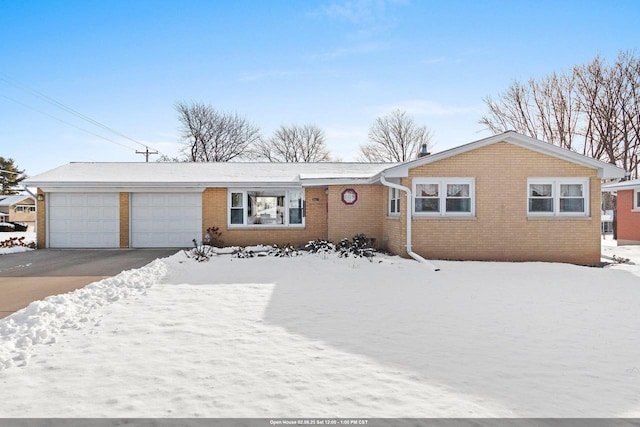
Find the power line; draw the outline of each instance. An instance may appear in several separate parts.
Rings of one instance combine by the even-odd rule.
[[[134,148],[128,146],[88,130],[75,125],[71,123],[50,114],[35,108],[28,105],[5,95],[0,95],[0,97],[4,98],[15,103],[49,117],[62,123],[82,131],[107,141],[121,146],[135,152]]]
[[[0,80],[29,93],[34,96],[41,99],[50,104],[62,110],[94,125],[131,141],[147,149],[147,145],[118,131],[91,118],[43,93],[29,87],[12,78],[0,71]],[[59,119],[55,119],[67,124],[70,124]],[[116,142],[108,139],[107,140],[114,142]],[[163,153],[158,153],[163,155]]]

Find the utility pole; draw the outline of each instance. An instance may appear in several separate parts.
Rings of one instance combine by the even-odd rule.
[[[158,151],[149,151],[149,147],[145,147],[145,151],[136,151],[136,154],[141,154],[145,155],[146,162],[150,161],[149,160],[149,155],[154,154],[158,154]]]

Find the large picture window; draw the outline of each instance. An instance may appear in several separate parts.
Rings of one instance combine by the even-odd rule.
[[[588,198],[589,190],[588,179],[584,178],[532,178],[528,180],[528,190],[527,211],[530,216],[588,216]]]
[[[244,226],[267,227],[300,226],[304,224],[305,211],[304,190],[267,190],[229,190],[229,210],[228,214],[230,226]]]
[[[473,216],[475,213],[475,180],[472,178],[415,178],[413,183],[414,199],[413,211],[416,216]]]

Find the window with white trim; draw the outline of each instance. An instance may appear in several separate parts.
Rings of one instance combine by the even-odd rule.
[[[414,202],[413,209],[413,213],[417,216],[471,216],[475,215],[475,178],[414,178],[413,183]]]
[[[640,189],[636,189],[635,191],[634,189],[634,198],[632,210],[636,211],[640,211]]]
[[[530,178],[528,181],[527,211],[529,216],[588,216],[589,212],[588,208],[589,204],[589,180],[586,178]]]
[[[400,213],[400,189],[389,187],[389,216],[398,216]]]
[[[299,227],[304,226],[305,209],[304,190],[300,189],[292,190],[276,190],[272,189],[256,190],[251,189],[243,190],[230,189],[228,193],[228,223],[230,227],[240,227],[244,226],[251,227]]]
[[[33,205],[17,205],[14,207],[14,211],[17,212],[34,212],[36,211],[36,207]]]

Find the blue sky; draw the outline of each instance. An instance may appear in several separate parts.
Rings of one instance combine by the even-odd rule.
[[[634,0],[610,2],[582,1],[232,1],[35,1],[0,0],[0,156],[10,157],[31,176],[71,161],[144,161],[133,151],[143,149],[133,142],[85,122],[16,86],[16,82],[46,95],[134,139],[172,156],[180,149],[179,125],[173,104],[178,101],[206,102],[223,111],[236,111],[256,123],[267,137],[281,124],[315,124],[325,130],[330,151],[345,161],[354,160],[360,144],[366,143],[368,130],[376,117],[401,107],[434,131],[435,152],[490,135],[478,122],[485,111],[483,97],[499,95],[514,79],[523,80],[569,69],[573,65],[590,61],[598,52],[611,62],[620,50],[637,49],[640,43],[640,2]],[[115,141],[118,145],[57,121],[50,115]]]

